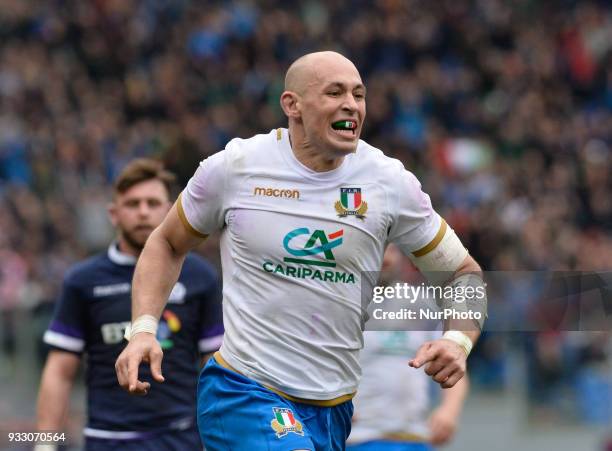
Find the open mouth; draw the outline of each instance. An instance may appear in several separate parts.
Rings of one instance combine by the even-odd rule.
[[[354,137],[356,132],[357,122],[353,120],[340,120],[342,121],[337,121],[331,124],[331,128],[336,132],[341,135],[348,137]]]

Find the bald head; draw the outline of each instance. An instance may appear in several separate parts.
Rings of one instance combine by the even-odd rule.
[[[338,162],[341,157],[356,150],[366,111],[365,102],[365,89],[357,68],[350,60],[338,53],[329,51],[308,54],[296,60],[288,69],[285,80],[285,89],[280,98],[281,107],[288,118],[289,128],[293,149],[324,157],[326,170],[336,166],[326,166],[330,162]]]
[[[307,89],[309,85],[313,85],[320,81],[324,72],[332,70],[342,69],[352,71],[358,74],[358,70],[350,60],[339,53],[331,51],[322,51],[307,54],[299,58],[293,62],[287,71],[285,78],[285,90],[295,92],[301,94]]]

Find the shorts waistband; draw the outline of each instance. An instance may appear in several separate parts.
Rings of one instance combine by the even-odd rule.
[[[328,400],[318,400],[306,399],[292,396],[279,390],[264,384],[260,384],[266,388],[284,398],[294,402],[322,407],[333,407],[348,401],[352,399],[356,393],[352,393]],[[215,360],[218,364],[226,369],[241,375],[247,377],[239,371],[233,368],[221,355],[219,351],[216,351],[213,356]]]
[[[426,437],[416,434],[409,433],[405,432],[399,432],[397,433],[388,433],[383,436],[384,439],[390,441],[412,442],[419,443],[427,443],[430,441]]]

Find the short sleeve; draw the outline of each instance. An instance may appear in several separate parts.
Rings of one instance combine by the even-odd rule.
[[[204,354],[216,351],[221,347],[224,331],[222,309],[222,297],[220,283],[216,277],[206,292],[200,310],[200,334],[198,344],[199,351]]]
[[[86,311],[84,300],[80,295],[77,287],[67,279],[63,283],[62,291],[56,305],[52,320],[48,328],[43,337],[43,341],[48,345],[54,348],[80,354],[85,349]]]
[[[224,202],[227,174],[225,162],[225,150],[213,155],[201,162],[198,168],[179,197],[178,202],[178,209],[179,215],[186,228],[196,235],[201,236],[206,236],[222,228],[224,224]]]
[[[433,208],[429,196],[422,191],[420,183],[414,175],[402,167],[396,185],[398,187],[395,193],[395,212],[389,232],[388,241],[396,244],[407,255],[417,252],[431,244],[439,234],[440,230],[445,224]]]

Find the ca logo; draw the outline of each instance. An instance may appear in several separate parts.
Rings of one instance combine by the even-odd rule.
[[[343,241],[343,228],[337,231],[328,235],[322,230],[316,230],[311,234],[308,228],[299,228],[290,232],[284,237],[283,244],[286,251],[294,257],[285,257],[284,261],[290,263],[296,263],[328,267],[335,267],[336,264],[332,249],[341,245]],[[310,235],[305,244],[300,248],[292,247],[291,244],[295,238],[304,235]],[[315,256],[321,254],[326,260],[319,260],[304,258],[303,257]]]

